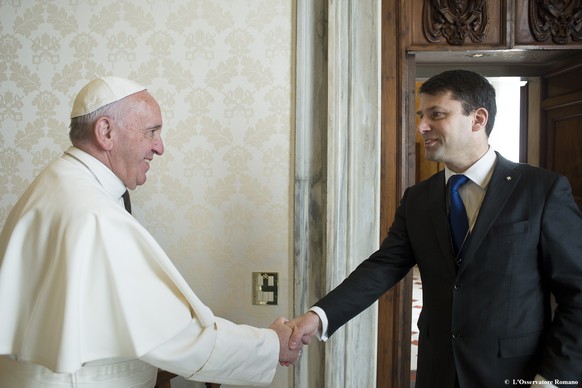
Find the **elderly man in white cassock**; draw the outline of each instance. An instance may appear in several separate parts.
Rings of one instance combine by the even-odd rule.
[[[163,155],[164,147],[161,137],[162,123],[160,106],[144,87],[125,79],[114,77],[101,77],[90,82],[77,94],[71,114],[70,137],[73,145],[41,172],[24,193],[8,216],[0,238],[0,387],[25,388],[83,387],[87,388],[154,387],[159,368],[192,380],[243,385],[264,385],[272,381],[278,362],[287,365],[297,359],[299,352],[289,350],[287,344],[291,331],[280,317],[267,329],[235,324],[215,316],[197,297],[156,241],[124,207],[124,192],[144,183],[154,155]]]

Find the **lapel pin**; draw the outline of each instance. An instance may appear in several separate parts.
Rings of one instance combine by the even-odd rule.
[[[506,179],[507,181],[511,181],[512,177],[511,179],[511,176],[507,176]]]

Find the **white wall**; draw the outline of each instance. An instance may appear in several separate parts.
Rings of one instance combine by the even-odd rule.
[[[72,100],[79,88],[96,75],[117,75],[133,79],[147,86],[162,106],[166,154],[154,159],[146,184],[134,191],[132,198],[135,217],[156,237],[196,292],[218,315],[242,323],[267,327],[277,315],[290,316],[291,230],[292,194],[293,88],[294,0],[231,0],[117,1],[113,0],[43,1],[23,0],[19,2],[1,2],[0,18],[0,141],[3,151],[0,155],[0,226],[19,196],[39,170],[68,146],[68,117]],[[280,273],[279,306],[251,306],[251,275],[252,271],[274,271]],[[290,371],[280,367],[272,387],[288,386]]]

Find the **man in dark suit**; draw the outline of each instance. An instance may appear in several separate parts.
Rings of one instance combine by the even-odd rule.
[[[582,216],[572,197],[571,188],[566,178],[550,171],[508,161],[489,147],[488,138],[493,127],[496,111],[494,88],[481,75],[465,70],[453,70],[436,75],[424,83],[420,89],[419,132],[423,138],[427,159],[445,163],[445,170],[407,189],[403,196],[388,234],[377,251],[355,269],[344,282],[319,301],[305,314],[287,323],[294,328],[289,347],[309,343],[314,334],[325,340],[344,324],[369,306],[407,274],[414,265],[418,265],[423,283],[423,308],[419,320],[419,349],[416,387],[456,387],[466,388],[520,386],[576,386],[582,379]],[[449,178],[460,173],[470,179],[458,189],[462,201],[464,230],[458,238],[450,231],[448,213],[453,213],[454,194],[446,189]],[[556,307],[552,309],[551,296],[555,297]]]

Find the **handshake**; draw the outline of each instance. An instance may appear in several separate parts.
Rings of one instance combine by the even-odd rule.
[[[302,354],[302,349],[303,345],[309,345],[311,338],[319,332],[321,328],[321,324],[319,316],[311,311],[308,312],[290,321],[282,317],[277,318],[269,327],[276,332],[279,338],[280,343],[279,362],[282,366],[288,366],[297,362]]]

